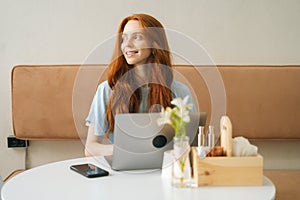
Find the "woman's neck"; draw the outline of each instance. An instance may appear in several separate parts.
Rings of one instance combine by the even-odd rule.
[[[146,71],[147,67],[144,65],[140,65],[136,66],[132,69],[135,70],[136,79],[138,82],[139,83],[143,85],[143,87],[147,87],[148,83],[147,81],[148,79],[149,74],[147,74],[147,69]]]

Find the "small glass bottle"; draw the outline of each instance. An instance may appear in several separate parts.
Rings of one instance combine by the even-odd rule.
[[[203,146],[205,146],[205,135],[204,128],[206,127],[202,126],[199,126],[198,141],[198,147]]]
[[[184,136],[186,137],[174,137],[173,152],[174,159],[172,163],[172,184],[174,187],[178,187],[182,188],[191,186],[191,168],[189,155],[190,151],[189,136]]]
[[[207,145],[209,148],[213,148],[215,145],[215,139],[214,126],[211,126],[211,124],[208,128],[207,141]]]

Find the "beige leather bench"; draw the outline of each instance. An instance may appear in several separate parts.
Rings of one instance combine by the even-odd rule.
[[[211,116],[212,111],[223,114],[227,114],[231,119],[233,126],[233,136],[243,136],[259,147],[259,152],[263,155],[265,174],[275,183],[277,191],[277,199],[299,199],[300,195],[298,191],[300,176],[300,157],[298,153],[300,149],[300,93],[298,88],[300,84],[300,66],[219,66],[215,67],[207,66],[175,66],[176,78],[186,83],[194,93],[199,109],[208,113],[208,123],[218,124],[219,116]],[[83,66],[77,65],[22,65],[12,68],[12,111],[14,132],[17,138],[31,140],[27,153],[26,167],[29,168],[49,162],[70,158],[83,156],[84,145],[87,129],[84,124],[84,120],[87,115],[98,82],[105,80],[106,65],[87,65]],[[213,97],[218,97],[217,101]]]

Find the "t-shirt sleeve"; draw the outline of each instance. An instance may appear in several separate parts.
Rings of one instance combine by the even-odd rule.
[[[173,81],[172,87],[172,91],[174,98],[179,98],[179,97],[183,99],[184,98],[189,95],[188,104],[192,104],[194,106],[191,108],[191,112],[197,112],[197,110],[195,102],[192,94],[190,90],[186,85],[182,83],[177,81]]]
[[[86,125],[89,126],[90,124],[94,124],[95,131],[95,135],[99,136],[103,135],[107,132],[108,128],[107,121],[105,113],[107,106],[110,94],[111,94],[111,90],[109,86],[107,81],[101,83],[98,87],[93,99],[92,104],[91,104],[89,113],[86,119]]]

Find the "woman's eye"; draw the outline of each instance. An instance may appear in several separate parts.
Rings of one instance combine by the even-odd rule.
[[[142,36],[140,35],[135,35],[134,38],[136,40],[141,40],[142,38]]]

